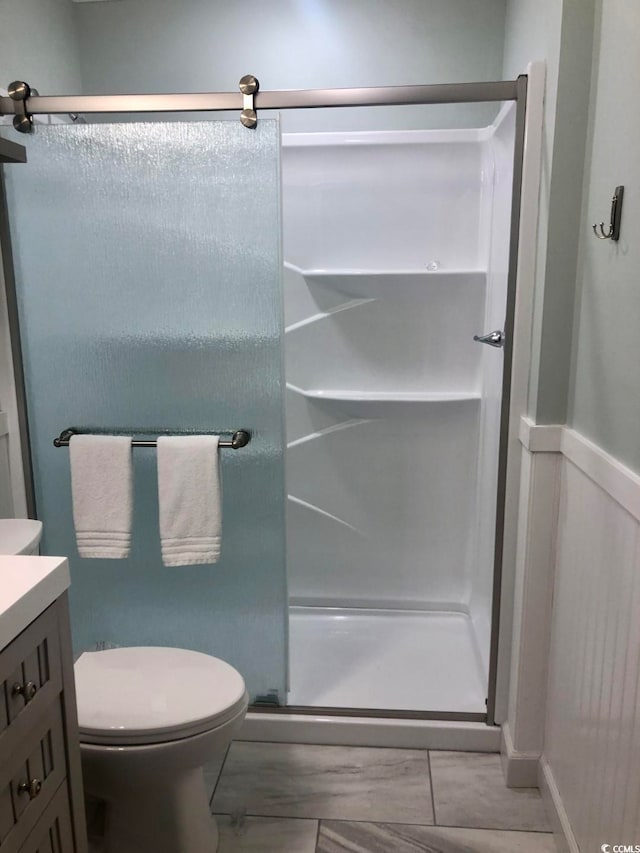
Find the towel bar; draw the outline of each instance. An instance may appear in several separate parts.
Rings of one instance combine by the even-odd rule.
[[[73,435],[84,434],[116,434],[121,435],[126,431],[114,429],[112,433],[103,429],[95,429],[87,428],[83,429],[75,428],[69,428],[62,431],[60,435],[53,440],[54,447],[68,447],[70,439]],[[231,438],[227,440],[222,438],[219,443],[219,447],[224,448],[239,449],[246,446],[251,441],[251,434],[245,430],[236,430],[231,433]],[[152,448],[157,446],[157,439],[144,440],[132,440],[132,447]],[[177,430],[174,432],[167,432],[166,435],[177,435],[210,434],[205,432],[199,433],[195,432],[181,432]],[[154,432],[154,430],[142,431],[144,430],[128,430],[127,433],[141,433]]]

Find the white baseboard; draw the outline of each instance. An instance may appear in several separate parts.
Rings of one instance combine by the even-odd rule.
[[[575,837],[551,769],[543,755],[539,763],[539,787],[552,827],[559,853],[581,853]]]
[[[513,788],[521,788],[538,787],[538,781],[540,754],[533,752],[519,752],[514,748],[508,723],[502,726],[501,751],[502,766],[506,785]]]

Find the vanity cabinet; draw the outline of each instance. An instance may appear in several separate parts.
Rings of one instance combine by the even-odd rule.
[[[68,608],[67,595],[64,591],[0,651],[0,853],[87,853],[87,845]]]

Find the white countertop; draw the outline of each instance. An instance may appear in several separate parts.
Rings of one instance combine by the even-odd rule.
[[[0,651],[4,648],[70,586],[68,559],[61,557],[18,556],[0,556]]]

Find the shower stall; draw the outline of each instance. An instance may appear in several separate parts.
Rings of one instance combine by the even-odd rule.
[[[498,346],[484,346],[473,337],[505,328],[515,125],[515,106],[508,104],[489,128],[283,135],[283,198],[288,510],[287,514],[291,705],[483,715],[487,711],[503,353]]]
[[[253,705],[246,724],[299,716],[403,717],[493,724],[499,675],[504,518],[508,481],[511,376],[527,77],[515,81],[370,89],[261,92],[245,77],[238,93],[185,95],[40,97],[22,83],[0,105],[25,136],[27,163],[6,166],[6,204],[16,273],[7,276],[18,378],[24,373],[23,440],[37,514],[44,522],[43,552],[70,555],[72,619],[77,650],[115,645],[172,645],[220,655],[244,675]],[[217,565],[163,570],[159,557],[154,441],[157,434],[246,430],[247,442],[221,456],[224,489],[222,557]],[[135,507],[132,554],[126,561],[82,560],[75,551],[65,440],[68,430],[134,434],[143,444],[135,457]],[[279,123],[262,109],[492,103],[494,119],[488,127],[281,134]],[[93,114],[173,113],[169,122],[92,122]],[[32,127],[40,114],[84,114],[85,124]],[[232,120],[175,121],[177,112],[237,110]]]

